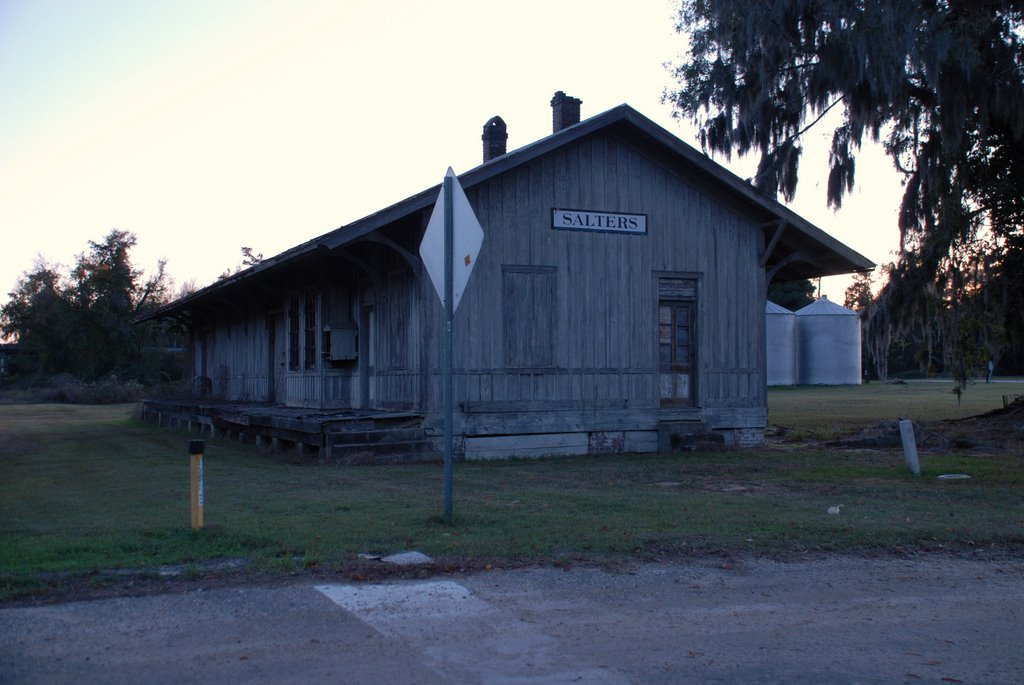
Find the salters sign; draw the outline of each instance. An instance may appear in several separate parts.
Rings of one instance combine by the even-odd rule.
[[[647,216],[642,214],[611,213],[585,210],[565,209],[552,209],[552,225],[553,229],[608,232],[616,232],[634,234],[647,234]]]

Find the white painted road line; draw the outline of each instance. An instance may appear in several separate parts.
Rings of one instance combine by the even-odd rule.
[[[415,627],[425,621],[448,620],[463,620],[483,616],[494,611],[493,607],[478,598],[462,585],[451,581],[433,581],[417,583],[363,585],[326,585],[316,586],[317,590],[382,633],[389,635],[406,635],[419,632]]]
[[[525,622],[509,607],[499,608],[480,598],[464,586],[451,580],[368,585],[323,585],[314,587],[338,605],[386,636],[405,640],[422,654],[423,665],[433,670],[446,681],[500,685],[567,685],[571,683],[589,683],[595,685],[627,685],[630,680],[612,668],[567,664],[562,646],[557,637],[546,632],[543,625]]]

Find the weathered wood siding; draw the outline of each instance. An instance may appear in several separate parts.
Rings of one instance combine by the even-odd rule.
[[[213,398],[234,401],[265,401],[269,390],[268,357],[269,353],[265,314],[254,312],[252,307],[244,306],[231,311],[223,311],[213,324],[202,332],[200,344],[196,345],[197,370],[205,369],[209,392]]]
[[[463,402],[626,401],[633,410],[659,408],[657,361],[657,277],[681,275],[698,279],[696,409],[728,422],[729,408],[754,410],[734,413],[741,424],[762,421],[766,397],[762,365],[764,277],[758,263],[763,234],[753,224],[703,187],[700,179],[681,177],[609,135],[598,134],[466,191],[486,232],[484,246],[456,317],[456,396]],[[647,235],[559,230],[550,227],[553,207],[647,215]],[[440,346],[431,346],[430,406],[441,406]],[[429,315],[441,320],[441,309],[432,291]],[[535,334],[533,353],[521,347]],[[520,319],[530,332],[515,331]],[[524,298],[510,302],[510,294]]]
[[[377,294],[374,383],[379,406],[390,408],[413,409],[419,407],[421,374],[420,369],[421,361],[420,346],[423,341],[420,333],[422,314],[420,305],[421,291],[420,283],[409,267],[384,251],[381,258],[390,269]]]
[[[563,450],[653,449],[661,421],[692,421],[735,432],[739,441],[753,442],[765,423],[764,330],[765,275],[759,264],[764,234],[733,200],[720,194],[707,180],[674,170],[608,132],[598,132],[466,190],[485,232],[485,243],[455,319],[455,380],[458,430],[466,434],[466,447],[482,455],[506,453],[508,445],[490,439],[503,435],[548,434],[529,448],[543,451],[545,443]],[[415,254],[428,216],[427,210],[379,230],[385,240],[355,242],[324,258],[319,266],[291,275],[269,294],[217,319],[206,333],[205,364],[216,396],[236,400],[272,399],[293,406],[342,408],[364,406],[418,410],[438,424],[442,405],[443,312],[432,285],[408,254]],[[316,369],[292,369],[287,364],[289,299],[314,290],[319,298],[341,282],[352,294],[351,321],[359,327],[359,359],[333,366],[321,353]],[[663,406],[660,396],[658,320],[659,278],[689,279],[696,282],[694,396],[690,406]],[[552,229],[554,208],[645,215],[646,235]],[[276,319],[273,365],[267,327],[268,311],[283,311]]]

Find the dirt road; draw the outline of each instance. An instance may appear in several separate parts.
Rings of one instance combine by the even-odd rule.
[[[757,559],[728,562],[711,558],[684,563],[639,566],[614,573],[598,569],[531,569],[388,583],[245,587],[0,609],[0,683],[408,683],[1007,683],[1024,683],[1024,560],[977,561],[945,556],[874,559],[835,557],[786,563]]]

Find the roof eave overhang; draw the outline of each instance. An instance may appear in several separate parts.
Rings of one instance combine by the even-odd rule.
[[[789,249],[774,260],[776,264],[783,259],[792,260],[777,271],[781,279],[810,278],[871,270],[875,264],[774,199],[769,197],[631,107],[624,104],[475,167],[458,177],[463,188],[473,187],[554,150],[613,125],[646,137],[667,149],[685,165],[743,199],[755,211],[763,213],[766,226],[780,221],[786,224],[787,237],[781,244]],[[270,271],[294,264],[297,260],[348,245],[405,217],[433,206],[442,186],[437,184],[386,208],[306,242],[167,305],[139,319],[143,320],[172,316],[207,298],[242,285]]]
[[[763,215],[763,228],[767,231],[782,224],[785,232],[785,240],[780,242],[778,248],[783,254],[767,256],[768,264],[794,256],[798,257],[779,270],[779,277],[785,280],[844,274],[871,270],[876,266],[871,260],[855,251],[778,201],[760,191],[748,182],[715,162],[665,129],[626,105],[624,116],[634,127],[670,150],[696,173],[712,180],[744,201],[750,207]]]

